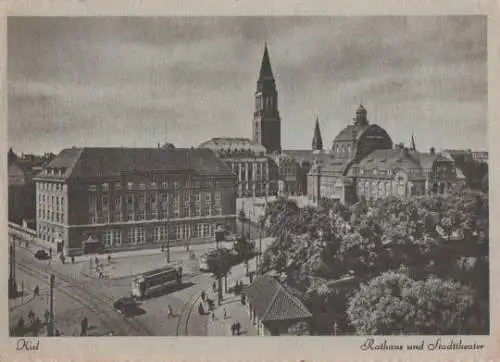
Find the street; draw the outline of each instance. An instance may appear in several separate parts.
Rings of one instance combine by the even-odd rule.
[[[197,260],[191,260],[184,247],[171,248],[170,256],[172,261],[182,262],[184,269],[183,286],[143,300],[132,315],[123,316],[112,308],[113,302],[120,298],[130,296],[133,276],[166,264],[165,253],[152,250],[149,254],[115,253],[109,263],[104,256],[97,256],[107,277],[100,278],[90,266],[95,256],[79,257],[75,264],[62,262],[54,255],[51,261],[35,259],[33,254],[37,249],[36,244],[27,249],[17,245],[15,255],[16,279],[19,289],[23,288],[24,296],[9,301],[10,319],[10,327],[17,326],[21,317],[28,323],[30,310],[43,321],[44,315],[49,308],[49,275],[55,275],[54,305],[54,331],[64,336],[77,336],[81,334],[80,322],[85,316],[90,324],[86,335],[101,336],[107,335],[164,336],[189,335],[208,335],[208,317],[197,313],[195,306],[202,290],[211,291],[213,279],[209,274],[197,272]],[[232,268],[228,280],[229,285],[246,277],[246,267],[243,263]],[[197,257],[216,246],[212,243],[191,246],[190,252],[194,252]],[[251,272],[256,269],[255,258],[249,262]],[[263,251],[270,244],[270,239],[263,239]],[[33,297],[33,292],[37,285],[40,289],[39,296]],[[225,247],[232,247],[232,241],[219,244]],[[172,307],[173,315],[168,316],[168,306]],[[255,228],[252,234],[256,235]]]

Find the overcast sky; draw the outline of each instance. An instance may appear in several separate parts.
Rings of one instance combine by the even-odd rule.
[[[282,124],[282,148],[311,149],[315,114],[319,116],[325,147],[330,148],[335,135],[351,122],[361,98],[368,111],[369,120],[385,128],[395,142],[408,142],[413,131],[418,149],[426,152],[429,147],[487,149],[487,79],[486,18],[479,16],[460,17],[367,17],[125,18],[8,18],[8,99],[9,143],[16,152],[59,152],[62,148],[76,146],[154,146],[158,143],[171,142],[178,147],[195,146],[212,137],[251,137],[255,87],[264,47],[264,41],[268,42],[272,67],[277,83]]]

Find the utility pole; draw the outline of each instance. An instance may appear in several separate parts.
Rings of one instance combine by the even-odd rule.
[[[50,292],[49,309],[49,313],[48,336],[50,337],[54,336],[54,293],[53,295],[55,280],[55,276],[51,274],[50,277]]]
[[[9,271],[9,276],[8,295],[11,299],[15,298],[18,296],[17,285],[15,277],[15,247],[13,242],[12,241],[9,245],[9,263],[10,266]]]

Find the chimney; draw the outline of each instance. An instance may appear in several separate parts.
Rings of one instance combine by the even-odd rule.
[[[160,143],[157,143],[157,148],[160,149]]]
[[[435,155],[435,148],[433,147],[430,148],[430,153],[431,155]]]

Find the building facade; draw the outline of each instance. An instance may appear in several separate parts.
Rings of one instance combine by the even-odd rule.
[[[308,198],[316,203],[321,197],[337,199],[344,203],[353,203],[362,198],[372,198],[392,196],[396,196],[405,198],[415,196],[434,193],[444,194],[450,191],[456,181],[456,175],[450,161],[438,154],[433,149],[428,153],[423,153],[416,150],[414,137],[412,136],[409,148],[405,148],[402,144],[393,147],[393,143],[387,132],[377,125],[368,122],[366,109],[361,105],[357,110],[353,125],[348,125],[335,138],[331,151],[327,153],[316,150],[313,157],[313,164],[308,175]]]
[[[34,228],[36,223],[36,217],[35,213],[36,203],[36,193],[35,184],[33,181],[33,177],[42,170],[44,165],[51,161],[55,155],[47,153],[42,156],[27,154],[22,154],[19,158],[10,147],[8,154],[8,220],[19,225],[25,223],[30,227]]]
[[[37,235],[41,239],[54,244],[67,255],[80,255],[84,253],[86,243],[97,241],[110,251],[154,247],[167,242],[184,245],[200,239],[212,238],[217,225],[223,225],[234,230],[236,219],[235,201],[236,191],[236,180],[230,169],[211,150],[189,149],[121,148],[73,148],[64,150],[36,177],[37,219]]]
[[[273,172],[274,163],[267,155],[265,147],[246,138],[212,138],[197,147],[213,150],[229,167],[235,175],[237,180],[237,198],[256,197],[262,197],[276,194],[278,180],[276,176]]]

